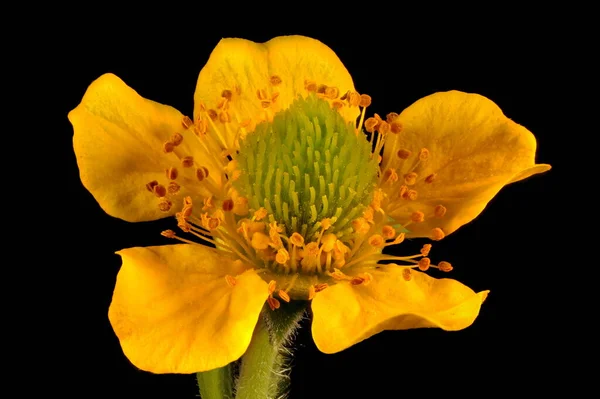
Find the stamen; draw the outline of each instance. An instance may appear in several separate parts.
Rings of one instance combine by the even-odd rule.
[[[409,158],[412,154],[412,152],[406,149],[401,149],[397,152],[397,156],[401,159],[405,160]]]
[[[433,182],[436,179],[437,175],[436,173],[433,173],[429,175],[424,179],[425,183],[429,184]]]
[[[397,119],[399,115],[398,114],[394,112],[391,112],[386,115],[386,121],[391,124]]]
[[[418,266],[421,271],[426,271],[429,269],[430,265],[431,262],[429,258],[425,257],[421,259],[420,259],[418,263]]]
[[[267,297],[267,302],[271,310],[274,311],[280,308],[280,301],[275,298],[271,297],[269,297],[268,299]]]
[[[372,98],[369,95],[365,94],[361,94],[360,97],[359,107],[366,107],[370,106],[372,102]]]
[[[395,237],[396,233],[395,229],[391,226],[390,225],[386,225],[382,227],[382,235],[387,239],[392,239]]]
[[[171,153],[174,149],[175,145],[172,142],[168,141],[163,144],[163,151],[166,153]]]
[[[230,90],[226,89],[222,91],[221,96],[222,97],[226,99],[227,101],[231,101],[232,97],[232,91]]]
[[[375,234],[368,238],[368,244],[376,248],[381,248],[384,246],[385,242],[384,238],[380,235],[379,234]]]
[[[183,140],[183,136],[179,133],[175,133],[175,134],[171,136],[170,142],[175,146],[179,146],[182,142]]]
[[[173,195],[177,194],[180,190],[180,185],[177,183],[173,181],[171,181],[168,186],[167,189],[168,193],[172,195]]]
[[[412,172],[411,172],[404,175],[404,182],[407,186],[411,186],[415,184],[418,176],[416,173]]]
[[[171,167],[165,170],[166,174],[166,175],[169,180],[176,180],[178,176],[178,172],[176,168],[175,167]]]
[[[428,256],[432,247],[432,245],[430,244],[424,244],[420,252],[423,256]]]
[[[231,199],[227,199],[223,201],[222,208],[225,212],[229,212],[233,210],[234,206],[234,201]]]
[[[193,126],[193,121],[188,116],[184,116],[182,120],[182,125],[186,130]]]
[[[146,184],[146,186],[147,190],[153,193],[154,193],[154,187],[156,187],[159,183],[155,180]]]
[[[264,207],[262,207],[255,211],[253,219],[259,221],[263,219],[267,216],[268,212],[267,211]]]
[[[296,232],[294,232],[290,238],[290,241],[293,245],[302,247],[303,245],[304,247],[304,237],[298,233]]]
[[[283,290],[279,290],[278,293],[279,297],[284,301],[289,303],[291,299],[287,292],[286,292]]]
[[[270,242],[270,238],[266,234],[259,232],[255,232],[252,236],[251,240],[251,244],[253,248],[261,250],[268,248]]]
[[[194,164],[194,160],[192,156],[186,156],[181,159],[181,164],[184,168],[188,168],[193,166]]]
[[[160,198],[165,197],[167,192],[166,188],[162,185],[158,184],[153,187],[153,191],[156,196]]]
[[[435,227],[437,228],[432,229],[431,234],[431,239],[438,241],[444,238],[445,236],[445,234],[442,230],[442,229]]]
[[[398,121],[392,121],[394,122],[390,122],[390,130],[393,134],[397,134],[401,133],[403,129],[403,125]]]
[[[412,275],[411,270],[412,269],[406,268],[402,270],[402,276],[405,281],[409,281],[412,279]]]
[[[420,223],[424,221],[425,220],[425,216],[423,212],[417,211],[411,215],[411,221],[415,222],[416,223]]]
[[[447,210],[443,205],[437,205],[434,210],[434,213],[436,217],[441,218],[446,214]]]
[[[279,248],[276,255],[276,262],[280,264],[285,265],[286,263],[290,258],[290,256],[288,252],[285,248]]]
[[[278,76],[276,75],[272,75],[274,76],[271,76],[269,80],[270,80],[271,85],[276,86],[282,83],[282,79]]]
[[[234,277],[230,275],[226,275],[225,278],[225,280],[229,286],[233,288],[237,283],[237,281]]]
[[[419,159],[419,160],[424,161],[428,159],[430,154],[428,149],[427,148],[423,148],[420,150]]]
[[[453,270],[453,267],[449,262],[443,261],[438,264],[438,269],[444,272],[449,272]]]

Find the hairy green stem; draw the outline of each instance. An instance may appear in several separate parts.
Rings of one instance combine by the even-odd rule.
[[[288,373],[285,356],[291,353],[286,347],[290,342],[297,328],[306,308],[306,303],[302,301],[294,301],[290,304],[282,304],[280,309],[272,311],[265,307],[255,329],[250,345],[242,358],[239,376],[237,380],[236,391],[236,399],[274,399],[279,398],[287,387]]]
[[[231,368],[231,364],[223,367],[209,371],[196,373],[197,380],[201,399],[233,399],[232,375]]]

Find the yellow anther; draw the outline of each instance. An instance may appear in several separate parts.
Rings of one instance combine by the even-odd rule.
[[[222,91],[221,96],[221,97],[226,99],[226,100],[230,101],[232,97],[232,93],[233,94],[231,90],[226,89]]]
[[[172,142],[174,146],[178,146],[182,143],[183,139],[183,137],[180,133],[176,133],[172,135],[170,139],[170,142]]]
[[[337,236],[333,233],[329,233],[324,235],[321,240],[321,249],[325,252],[330,252],[333,250],[337,240]]]
[[[412,278],[412,274],[411,269],[407,268],[403,270],[402,275],[403,279],[406,281],[410,281]]]
[[[188,129],[193,125],[193,121],[188,116],[184,116],[182,120],[182,124],[183,128]]]
[[[291,299],[287,292],[283,291],[284,290],[279,290],[278,292],[278,296],[284,301],[289,303]]]
[[[180,190],[180,185],[174,181],[171,181],[168,186],[167,189],[168,193],[172,195],[173,195],[177,194]]]
[[[385,192],[381,189],[378,189],[374,191],[372,201],[370,205],[375,211],[379,211],[381,207],[382,202],[386,196]]]
[[[321,84],[319,84],[316,92],[319,94],[324,94],[327,88],[327,85]]]
[[[447,208],[442,205],[437,205],[434,210],[434,212],[435,216],[440,218],[444,216],[446,214],[447,210]]]
[[[304,256],[305,258],[310,257],[314,257],[318,256],[319,252],[319,248],[317,243],[315,242],[310,242],[304,246]]]
[[[271,105],[271,101],[269,100],[265,100],[261,101],[261,107],[265,109],[270,107]]]
[[[412,154],[412,152],[406,149],[401,149],[397,152],[397,156],[401,159],[405,160],[409,158]]]
[[[347,94],[347,98],[350,106],[358,106],[361,102],[361,97],[359,93],[355,92],[350,92],[348,93]]]
[[[308,290],[308,300],[312,300],[315,296],[316,293],[315,288],[315,287],[311,285]]]
[[[371,207],[367,207],[363,212],[362,217],[369,223],[373,221],[374,217],[374,209]],[[377,193],[380,193],[380,191],[377,191]]]
[[[438,264],[438,269],[444,272],[449,272],[453,270],[453,267],[449,262],[443,261]]]
[[[429,269],[430,265],[431,262],[429,258],[425,257],[421,259],[420,259],[418,263],[418,266],[421,271],[426,271]]]
[[[276,75],[272,75],[269,80],[271,84],[271,85],[276,86],[282,83],[282,79],[278,76]]]
[[[158,205],[160,211],[164,212],[168,212],[171,208],[172,206],[172,202],[169,200],[165,198],[161,198],[161,199]]]
[[[181,159],[181,164],[184,168],[188,168],[193,166],[194,165],[194,161],[192,156],[186,156]]]
[[[404,183],[409,186],[413,185],[416,183],[418,175],[414,172],[411,172],[404,175]]]
[[[232,211],[234,207],[234,201],[231,199],[227,199],[223,201],[222,206],[223,211],[228,212]]]
[[[214,230],[218,228],[219,227],[221,222],[220,219],[216,218],[209,218],[208,221],[208,229],[210,230]]]
[[[433,173],[429,175],[424,179],[425,183],[429,184],[433,182],[436,179],[437,175],[436,173]]]
[[[213,109],[209,109],[208,111],[207,109],[207,113],[209,117],[213,122],[217,120],[218,119],[218,115],[217,111]]]
[[[391,112],[386,115],[386,121],[391,124],[392,123],[398,118],[399,114],[398,114],[394,112]]]
[[[328,275],[329,275],[335,280],[341,281],[342,280],[351,280],[351,277],[348,276],[335,267],[333,272],[329,272]]]
[[[267,235],[261,232],[255,232],[251,237],[251,246],[256,249],[262,250],[268,248],[270,241],[270,237]]]
[[[385,245],[385,240],[382,236],[378,234],[373,234],[375,235],[370,236],[368,240],[368,244],[376,248],[381,248]]]
[[[320,292],[327,288],[328,288],[329,285],[326,283],[320,283],[315,285],[314,284],[314,289],[316,293]]]
[[[260,208],[254,212],[254,220],[260,221],[266,217],[268,213],[266,209],[263,207]]]
[[[421,255],[426,256],[428,256],[432,247],[432,245],[430,244],[424,244],[420,251]]]
[[[268,299],[267,297],[267,302],[271,310],[273,311],[280,308],[280,301],[275,298],[271,297],[269,297]]]
[[[407,199],[414,201],[415,200],[418,198],[418,192],[415,190],[408,190],[406,194]]]
[[[196,169],[196,176],[199,181],[202,181],[209,176],[209,172],[207,168],[202,166]]]
[[[239,216],[243,216],[247,215],[249,211],[248,206],[248,199],[240,196],[235,198],[234,202],[234,206],[233,210],[234,214],[235,214]]]
[[[275,292],[277,284],[278,283],[274,280],[270,280],[268,284],[268,294],[271,295]]]
[[[231,287],[234,287],[237,283],[237,282],[236,278],[230,275],[226,275],[225,278],[226,283]]]
[[[372,99],[369,95],[365,94],[361,94],[360,96],[360,100],[359,105],[362,107],[366,107],[370,106],[372,102]]]
[[[342,101],[338,100],[334,100],[332,103],[332,108],[336,110],[343,108],[344,104]]]
[[[380,121],[377,127],[378,132],[383,135],[387,134],[390,130],[390,124],[385,121]]]
[[[392,243],[392,245],[396,245],[402,243],[404,241],[405,237],[405,233],[400,233],[394,240]]]
[[[437,228],[432,229],[431,234],[431,239],[437,241],[438,241],[444,238],[445,237],[445,233],[439,228],[435,227]]]
[[[412,213],[411,217],[411,221],[415,222],[416,223],[420,223],[424,221],[425,220],[425,216],[423,212],[419,211],[416,211]]]
[[[158,184],[153,187],[153,191],[156,196],[160,198],[165,197],[167,193],[167,192],[166,188],[162,185]]]
[[[163,144],[163,151],[166,153],[171,153],[174,149],[175,145],[172,142],[168,141]]]
[[[344,258],[345,254],[350,252],[350,248],[344,244],[339,240],[337,240],[335,244],[332,256],[336,261],[340,260],[344,260]]]
[[[176,237],[176,233],[172,230],[168,229],[161,232],[161,235],[168,238],[174,238]]]
[[[159,183],[155,180],[146,184],[146,186],[147,190],[153,193],[154,193],[154,187],[156,187]]]
[[[352,226],[354,230],[357,234],[362,235],[366,234],[370,229],[370,225],[364,218],[360,217],[352,221]]]
[[[407,199],[408,191],[409,191],[408,186],[404,185],[401,185],[399,191],[399,197],[404,198],[402,199]]]
[[[325,219],[321,220],[321,227],[323,230],[327,230],[328,229],[332,226],[332,222],[331,218],[323,218]]]
[[[364,285],[368,285],[373,279],[372,275],[369,273],[362,273],[357,276],[353,278],[350,282],[353,285],[359,285],[363,284]]]
[[[389,122],[390,124],[390,130],[393,134],[397,134],[401,133],[403,129],[403,125],[398,121]]]
[[[291,235],[290,240],[290,242],[294,245],[299,246],[303,246],[304,244],[304,237],[298,233],[296,232],[295,232]]]
[[[280,93],[278,92],[274,92],[273,94],[272,92],[271,98],[271,102],[274,103],[275,103],[277,99],[280,95]]]
[[[382,234],[385,239],[392,239],[395,237],[396,233],[395,229],[391,226],[390,225],[386,225],[382,227]]]
[[[325,96],[330,99],[337,99],[339,96],[339,89],[336,87],[327,87],[325,90]]]
[[[398,173],[397,175],[396,169],[392,168],[388,168],[384,171],[383,178],[384,182],[387,182],[394,183],[399,180]]]
[[[203,199],[203,211],[206,211],[214,208],[213,196],[210,196]]]
[[[231,120],[231,118],[228,112],[226,111],[221,111],[219,114],[219,121],[222,123],[229,123]]]
[[[194,128],[194,133],[198,136],[204,135],[207,131],[208,127],[208,123],[206,120],[202,119],[198,119]],[[216,111],[215,113],[215,118],[216,116]]]
[[[283,265],[284,264],[290,259],[290,256],[288,252],[285,248],[279,248],[276,254],[276,259],[275,257],[276,262]]]
[[[379,122],[376,118],[372,117],[370,117],[366,119],[364,123],[365,130],[370,133],[372,133],[376,130],[379,123]]]
[[[175,167],[171,167],[165,170],[167,178],[170,180],[176,180],[178,176],[178,171]]]
[[[430,154],[428,149],[426,148],[422,148],[420,151],[419,155],[419,159],[422,161],[424,161],[428,159]]]
[[[309,80],[305,80],[304,85],[305,89],[310,92],[316,92],[317,88],[317,84],[315,81]]]

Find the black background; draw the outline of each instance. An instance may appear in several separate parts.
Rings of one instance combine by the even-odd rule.
[[[170,105],[191,116],[197,76],[220,37],[240,37],[260,42],[282,34],[302,34],[319,39],[334,50],[351,73],[358,91],[373,96],[372,113],[398,112],[426,94],[453,89],[482,94],[497,103],[510,118],[530,129],[538,139],[538,162],[552,164],[554,170],[504,188],[479,217],[433,247],[433,260],[450,260],[456,269],[449,275],[477,291],[490,288],[491,293],[474,325],[460,332],[444,332],[436,329],[384,332],[336,355],[320,354],[311,339],[309,321],[305,321],[295,342],[290,398],[394,397],[448,395],[478,396],[492,392],[539,393],[559,384],[557,360],[564,352],[554,320],[562,311],[555,289],[561,282],[560,272],[548,269],[557,262],[551,252],[557,241],[555,201],[562,191],[558,181],[564,147],[559,148],[559,130],[553,118],[563,107],[556,95],[563,72],[556,60],[563,36],[550,26],[533,26],[530,19],[509,18],[496,21],[450,20],[413,23],[381,10],[372,18],[366,15],[357,22],[331,21],[314,16],[298,25],[273,24],[271,19],[252,19],[243,24],[218,22],[225,11],[210,16],[182,14],[179,19],[145,21],[141,18],[104,18],[70,21],[67,30],[52,42],[61,58],[55,97],[60,99],[61,124],[54,153],[62,173],[61,184],[66,184],[69,214],[61,223],[70,232],[60,268],[59,307],[53,358],[64,363],[63,378],[56,378],[45,388],[66,395],[142,398],[197,398],[194,376],[154,375],[135,369],[124,356],[107,320],[107,312],[120,262],[114,252],[123,248],[171,243],[158,234],[174,225],[173,220],[130,224],[106,215],[79,181],[67,113],[78,104],[88,85],[103,73],[113,72],[144,97]],[[409,253],[426,241],[402,244],[397,253]]]

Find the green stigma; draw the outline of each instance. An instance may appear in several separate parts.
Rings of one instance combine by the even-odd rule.
[[[287,235],[296,232],[309,239],[319,233],[322,219],[331,218],[332,226],[326,232],[337,234],[339,238],[352,232],[351,221],[360,216],[367,205],[371,202],[378,169],[378,160],[372,157],[371,145],[363,134],[356,134],[354,125],[348,122],[326,101],[311,95],[305,99],[299,98],[287,109],[275,115],[272,122],[263,122],[241,142],[237,160],[241,175],[234,183],[234,187],[249,200],[249,206],[255,210],[264,207],[270,215],[270,220],[285,225]]]

